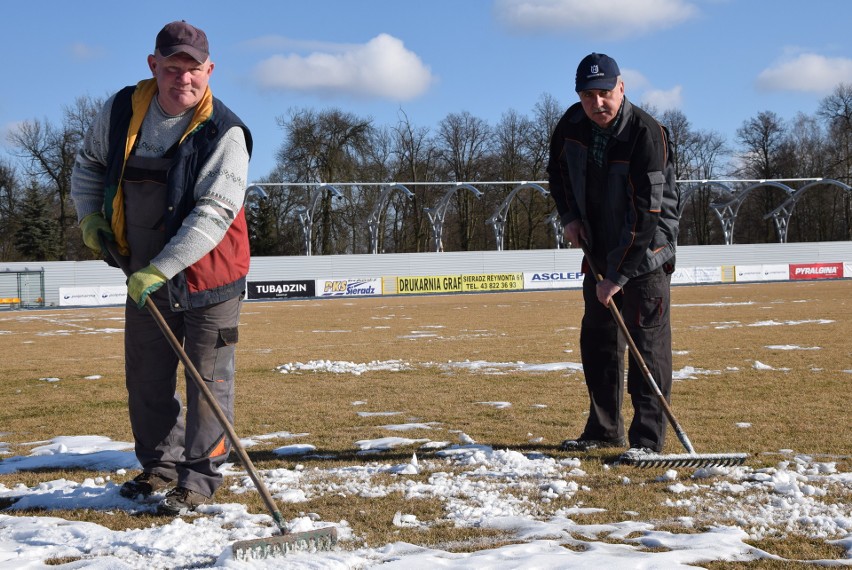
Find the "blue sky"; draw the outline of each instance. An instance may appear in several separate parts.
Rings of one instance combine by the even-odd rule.
[[[607,53],[620,63],[628,97],[635,102],[682,110],[695,129],[719,132],[733,145],[737,128],[761,111],[771,111],[788,120],[800,112],[814,115],[821,100],[841,82],[852,83],[852,2],[815,0],[806,3],[788,0],[610,0],[602,3],[585,0],[335,0],[246,2],[185,2],[149,0],[141,4],[95,0],[60,2],[33,0],[4,3],[0,32],[4,78],[0,85],[0,149],[9,153],[6,134],[22,121],[37,119],[61,120],[62,108],[84,94],[102,98],[149,75],[146,59],[163,24],[183,18],[208,32],[215,69],[211,83],[214,93],[240,115],[254,133],[255,150],[248,178],[253,180],[270,173],[283,133],[275,122],[292,108],[335,108],[373,119],[376,125],[393,126],[403,111],[413,125],[434,128],[447,114],[466,111],[495,125],[509,109],[528,115],[545,92],[567,107],[575,101],[574,74],[580,58],[593,51]]]

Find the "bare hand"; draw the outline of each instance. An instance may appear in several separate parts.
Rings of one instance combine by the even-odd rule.
[[[604,279],[597,283],[596,290],[597,298],[603,305],[608,306],[613,296],[621,290],[621,287],[617,285],[609,279]]]
[[[570,222],[564,226],[564,236],[568,243],[574,246],[578,246],[586,241],[586,234],[584,226],[580,220],[575,220]]]

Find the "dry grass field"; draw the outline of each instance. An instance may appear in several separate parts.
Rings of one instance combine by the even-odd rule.
[[[353,465],[376,459],[357,454],[356,441],[387,437],[388,417],[360,415],[356,411],[402,412],[397,421],[434,422],[444,433],[406,432],[404,437],[457,440],[459,431],[488,446],[567,457],[557,446],[562,439],[580,435],[588,402],[581,372],[561,367],[532,371],[508,364],[580,363],[578,342],[582,303],[580,291],[554,291],[432,296],[320,299],[246,303],[243,308],[237,357],[236,431],[242,438],[277,432],[306,433],[322,459],[283,459],[270,453],[273,443],[253,447],[248,451],[259,469],[296,464]],[[699,452],[749,452],[748,465],[756,469],[777,464],[782,450],[833,458],[840,471],[852,471],[852,424],[849,411],[852,377],[852,282],[847,280],[673,287],[674,369],[680,377],[673,387],[672,408]],[[65,435],[100,435],[131,442],[123,384],[122,307],[0,312],[0,437],[12,455],[28,455],[31,443]],[[594,482],[584,502],[607,510],[584,518],[589,523],[615,520],[617,513],[630,509],[663,526],[675,526],[678,512],[659,507],[661,488],[652,484],[660,470],[636,470],[630,478],[650,485],[618,485],[619,475],[606,467],[613,453],[584,456],[584,467]],[[401,497],[341,501],[333,496],[317,498],[307,509],[321,513],[325,520],[348,519],[356,535],[372,545],[402,539],[426,544],[468,543],[491,532],[437,525],[426,535],[403,535],[373,514],[400,510]],[[762,540],[760,547],[790,559],[841,558],[842,551],[807,537]],[[356,374],[301,370],[282,375],[277,366],[318,361],[380,362],[400,360],[407,369]],[[55,515],[120,528],[148,526],[157,518],[143,515],[105,517],[96,512],[64,512]],[[33,484],[69,474],[49,470],[0,475],[0,485]],[[422,520],[442,518],[439,503],[405,506]],[[412,447],[385,452],[383,458],[409,459]],[[257,499],[231,495],[223,488],[218,499],[246,502]],[[684,451],[671,431],[666,452]],[[852,504],[848,487],[835,500]],[[284,507],[285,517],[307,507]],[[502,409],[482,402],[511,402]],[[775,567],[770,561],[750,567]]]

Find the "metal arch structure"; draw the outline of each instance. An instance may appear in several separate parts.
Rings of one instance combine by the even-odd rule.
[[[776,231],[779,239],[779,243],[787,243],[789,223],[794,209],[804,192],[815,186],[824,185],[829,185],[838,187],[846,191],[852,191],[852,187],[839,181],[832,179],[820,179],[809,183],[793,192],[780,206],[765,215],[764,219],[772,218],[775,225]]]
[[[381,218],[385,211],[389,202],[391,194],[396,190],[402,191],[408,199],[414,199],[414,194],[404,184],[395,183],[385,187],[368,219],[367,223],[370,235],[371,251],[374,255],[378,253],[379,232],[379,226]]]
[[[332,185],[326,184],[322,184],[312,188],[309,198],[307,207],[299,207],[296,211],[302,226],[304,247],[306,256],[312,256],[312,244],[314,217],[318,204],[323,192],[327,190],[330,192],[333,198],[343,198],[342,193]]]
[[[725,201],[717,201],[710,204],[710,206],[721,223],[725,242],[726,245],[731,245],[733,241],[734,226],[739,209],[751,191],[764,186],[776,187],[785,191],[788,195],[793,193],[793,189],[785,184],[774,180],[761,180],[741,190],[735,191],[731,189],[723,183],[718,181],[708,181],[707,184],[720,186],[727,189],[730,195],[729,199]]]
[[[445,193],[434,208],[423,208],[431,224],[432,232],[432,237],[436,252],[443,252],[443,246],[442,237],[444,220],[449,204],[450,200],[457,190],[469,190],[477,198],[481,198],[482,192],[468,183],[457,183]]]
[[[561,222],[561,218],[558,212],[553,212],[545,219],[551,226],[554,232],[555,238],[555,249],[562,249],[566,248],[564,233],[564,229]]]
[[[245,196],[245,204],[255,203],[264,201],[268,198],[268,194],[261,186],[255,185],[251,185],[246,189]]]
[[[511,191],[491,217],[485,222],[492,226],[494,230],[497,250],[502,252],[504,244],[505,228],[507,220],[508,211],[512,201],[521,190],[529,188],[537,191],[543,196],[548,196],[550,192],[536,183],[523,181]]]
[[[726,245],[730,245],[733,234],[733,228],[738,210],[744,196],[740,201],[735,203],[737,192],[727,183],[738,183],[738,180],[725,180],[697,179],[695,180],[677,180],[676,184],[680,190],[682,207],[686,203],[694,192],[702,188],[715,187],[720,189],[724,198],[726,198],[725,202],[714,201],[710,206],[721,223]]]
[[[324,191],[329,191],[335,199],[343,197],[337,187],[348,186],[373,186],[382,188],[382,194],[375,209],[367,221],[370,231],[372,251],[376,254],[378,247],[378,224],[394,190],[400,190],[410,198],[408,187],[416,185],[427,185],[431,187],[450,187],[433,208],[423,208],[432,226],[432,238],[437,252],[443,251],[442,236],[445,216],[451,199],[456,190],[470,190],[478,199],[484,194],[468,182],[342,182],[329,184],[318,182],[257,182],[250,184],[246,191],[246,206],[256,206],[263,200],[266,186],[300,186],[309,190],[309,198],[306,206],[296,209],[303,231],[305,254],[312,255],[312,246],[314,215]],[[713,187],[720,189],[719,196],[709,205],[721,224],[726,245],[733,244],[734,226],[739,209],[751,191],[762,186],[772,186],[783,190],[789,197],[778,207],[763,218],[773,217],[780,242],[787,242],[787,230],[793,210],[805,191],[820,184],[833,185],[847,191],[852,191],[852,187],[832,179],[814,178],[755,180],[735,179],[702,179],[677,181],[683,201],[688,200],[692,193],[702,188]],[[502,250],[506,218],[511,199],[523,188],[531,187],[546,195],[546,181],[498,181],[490,182],[476,181],[477,185],[514,185],[513,190],[494,215],[487,220],[494,227],[498,245],[498,250]],[[558,215],[554,211],[546,219],[553,229],[557,249],[568,247]],[[783,182],[800,182],[806,185],[795,191]]]
[[[684,203],[688,201],[688,200],[695,191],[705,186],[712,185],[710,180],[677,180],[676,185],[680,188],[681,202]],[[731,191],[729,187],[725,187],[726,190]]]

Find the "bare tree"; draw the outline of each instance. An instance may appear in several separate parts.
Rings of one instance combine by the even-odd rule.
[[[535,180],[538,159],[535,141],[536,133],[533,121],[512,110],[502,114],[500,122],[494,127],[494,143],[493,158],[495,178],[499,180],[514,181]],[[530,189],[526,191],[515,194],[507,212],[504,239],[506,249],[533,249],[537,237],[546,241],[547,235],[546,215],[553,205],[550,199]],[[489,212],[496,211],[515,188],[511,186],[489,192],[496,198],[485,202]]]
[[[766,111],[758,113],[757,117],[745,121],[741,127],[737,129],[737,139],[742,148],[740,174],[746,178],[769,179],[778,177],[779,152],[785,140],[787,133],[783,120],[773,112]]]
[[[50,201],[45,200],[45,204],[58,210],[56,222],[58,231],[51,235],[56,235],[63,246],[60,260],[70,259],[64,245],[68,243],[67,236],[71,218],[70,189],[71,172],[77,149],[76,141],[69,132],[46,121],[32,120],[23,123],[8,136],[15,149],[16,155],[23,160],[26,174],[41,190]],[[32,192],[39,191],[33,188]]]
[[[549,156],[550,139],[557,123],[566,110],[551,94],[543,93],[533,108],[532,128],[531,137],[529,141],[530,147],[529,151],[532,162],[533,173],[530,177],[535,180],[547,180],[546,169]]]
[[[661,117],[661,121],[668,129],[675,152],[675,173],[678,180],[703,180],[718,177],[723,158],[730,153],[723,136],[713,131],[693,130],[689,121],[680,110],[667,110]]]
[[[298,223],[297,209],[304,204],[304,192],[295,191],[289,186],[264,186],[266,198],[260,199],[252,196],[246,204],[246,214],[249,225],[252,255],[266,256],[273,255],[298,255],[302,253],[303,245],[302,233]],[[269,176],[257,181],[261,183],[283,183],[286,177],[277,169]]]
[[[469,182],[481,179],[491,147],[493,138],[492,132],[487,122],[466,112],[456,114],[452,112],[440,122],[436,142],[451,179],[460,182]],[[477,221],[484,222],[483,216],[476,216],[475,198],[468,192],[456,192],[455,201],[457,207],[459,248],[464,251],[473,250],[473,238],[478,226]]]
[[[739,174],[746,179],[771,179],[784,177],[782,171],[788,138],[788,130],[783,120],[775,112],[765,111],[759,113],[756,117],[746,120],[741,127],[737,129],[737,139],[741,146]],[[763,216],[785,201],[786,197],[782,190],[769,186],[763,186],[752,191],[740,207],[735,230],[738,235],[737,243],[770,243],[777,240],[776,231],[772,222]]]
[[[660,122],[667,127],[675,153],[675,173],[678,180],[690,179],[694,178],[693,160],[695,153],[696,136],[686,116],[679,110],[666,110],[660,118]]]
[[[88,97],[78,97],[72,106],[63,109],[63,124],[55,125],[46,120],[27,120],[8,136],[16,154],[23,161],[26,174],[48,195],[47,203],[57,210],[57,232],[59,256],[61,260],[76,259],[79,254],[81,240],[76,229],[76,215],[70,200],[71,173],[79,146],[97,111],[103,105],[102,101]],[[76,237],[73,241],[69,239],[72,233]]]
[[[19,212],[23,198],[21,185],[14,167],[5,161],[0,161],[0,261],[13,261],[18,259],[14,237],[19,227]]]
[[[692,160],[690,164],[691,176],[698,179],[711,179],[726,175],[721,170],[727,166],[726,159],[730,156],[731,151],[723,135],[714,131],[699,130],[692,136],[691,156]]]
[[[822,177],[831,175],[832,166],[829,157],[829,138],[823,127],[815,116],[810,116],[800,112],[792,121],[788,136],[787,147],[789,153],[786,159],[789,163],[782,169],[793,177],[807,178],[814,177]]]
[[[428,128],[413,126],[407,114],[400,110],[399,120],[393,130],[393,144],[396,161],[396,180],[411,182],[424,182],[437,179],[436,169],[439,152],[434,145]],[[401,248],[397,251],[424,251],[428,246],[429,237],[424,218],[424,208],[432,206],[427,188],[422,185],[410,189],[414,195],[413,199],[401,205],[396,211],[402,211],[401,220],[402,234],[399,241]]]
[[[850,240],[850,220],[852,216],[852,195],[848,192],[831,185],[818,185],[810,189],[796,201],[789,225],[787,239],[792,242]],[[829,136],[817,117],[799,113],[794,119],[788,140],[786,160],[789,164],[789,175],[802,178],[825,177],[837,178],[837,174],[842,174],[845,164],[843,147],[842,134],[844,121],[835,121],[833,130],[836,136]]]
[[[497,172],[501,180],[520,180],[528,178],[531,173],[531,163],[529,154],[532,131],[532,121],[518,113],[513,108],[502,114],[501,119],[493,129],[493,150],[495,162],[499,165]]]
[[[307,108],[289,111],[289,117],[278,117],[277,123],[285,132],[285,140],[277,154],[277,158],[282,171],[290,174],[289,180],[307,182],[332,182],[358,179],[359,167],[369,147],[372,121],[333,108],[318,113]],[[319,249],[323,255],[334,253],[332,244],[349,243],[349,236],[336,234],[348,234],[332,223],[332,193],[324,192],[320,205],[320,224]],[[350,205],[354,202],[350,196],[347,201]]]
[[[668,129],[674,149],[676,176],[677,180],[706,180],[718,177],[719,162],[729,153],[722,136],[711,131],[695,131],[684,113],[679,110],[666,110],[659,119]],[[723,237],[718,229],[718,223],[709,208],[714,196],[712,188],[694,183],[682,188],[686,200],[681,220],[680,244],[707,244],[723,241]]]
[[[685,206],[681,222],[681,235],[680,242],[684,244],[704,245],[724,243],[724,236],[718,222],[710,206],[714,198],[713,191],[707,187],[702,187],[690,194]],[[706,180],[719,178],[725,174],[719,172],[726,157],[731,154],[723,136],[713,131],[698,131],[690,134],[688,147],[689,159],[688,165],[689,179]],[[688,240],[691,235],[694,241]],[[689,228],[684,233],[684,227]]]
[[[852,84],[840,83],[831,94],[823,99],[818,108],[817,116],[824,121],[828,129],[830,142],[828,149],[833,160],[832,163],[833,177],[847,184],[852,184]]]

